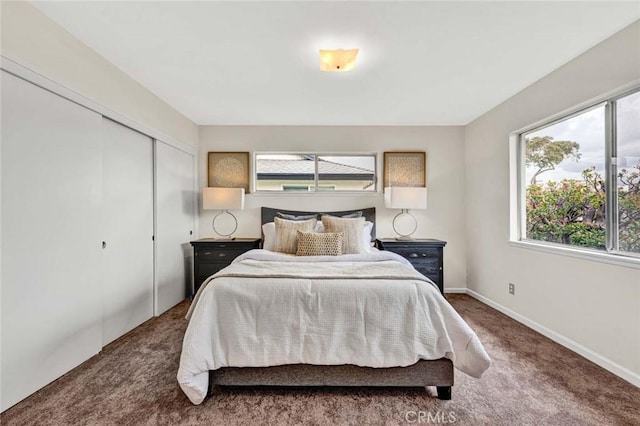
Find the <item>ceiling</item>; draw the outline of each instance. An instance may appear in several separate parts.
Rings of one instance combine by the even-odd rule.
[[[198,124],[269,125],[465,125],[555,69],[640,18],[640,2],[307,2],[154,2],[47,2],[33,2],[40,10],[153,93]],[[318,48],[360,48],[356,69],[346,73],[320,73]]]

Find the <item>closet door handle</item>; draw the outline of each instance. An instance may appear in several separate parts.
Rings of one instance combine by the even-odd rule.
[[[102,241],[102,248],[105,249],[107,245],[105,241]]]

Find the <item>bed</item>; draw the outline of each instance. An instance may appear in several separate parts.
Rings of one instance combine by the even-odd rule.
[[[446,301],[435,285],[416,271],[400,256],[370,248],[367,253],[336,256],[292,256],[265,250],[253,250],[238,257],[232,264],[203,283],[190,308],[178,375],[179,384],[192,403],[199,404],[218,386],[371,386],[436,387],[438,399],[451,399],[455,367],[477,378],[490,366],[490,360],[475,334]],[[328,212],[331,216],[346,217],[359,214],[370,224],[369,242],[375,241],[375,208],[354,211]],[[262,224],[270,224],[277,215],[300,217],[322,213],[275,209],[262,207]]]

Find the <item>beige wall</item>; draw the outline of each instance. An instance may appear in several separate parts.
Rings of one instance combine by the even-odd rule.
[[[428,210],[413,210],[419,224],[415,237],[435,238],[446,240],[448,244],[445,249],[445,286],[451,288],[465,287],[466,273],[464,222],[464,129],[460,127],[370,127],[348,126],[201,126],[200,131],[200,187],[206,186],[207,151],[275,151],[345,153],[372,152],[378,154],[378,169],[382,170],[382,155],[383,151],[424,150],[427,154]],[[385,209],[379,182],[379,192],[359,195],[347,194],[252,194],[246,197],[245,211],[236,212],[239,222],[238,236],[260,236],[260,206],[297,210],[346,210],[373,206],[377,208],[377,236],[382,237],[395,237],[391,222],[397,211]],[[211,222],[214,212],[200,211],[200,237],[212,236]]]
[[[30,4],[22,1],[1,1],[1,43],[2,55],[18,61],[33,70],[73,90],[130,118],[145,124],[176,139],[193,147],[198,147],[198,130],[197,125],[178,112],[81,42]]]
[[[640,21],[632,25],[568,63],[468,125],[466,129],[466,212],[468,263],[468,288],[583,348],[595,358],[620,368],[627,378],[640,385],[640,269],[619,266],[510,246],[510,198],[509,137],[512,132],[640,79]],[[516,295],[510,296],[507,290],[509,281],[516,284]]]

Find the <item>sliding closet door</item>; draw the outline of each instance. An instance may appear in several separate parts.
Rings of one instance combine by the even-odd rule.
[[[101,254],[99,224],[102,170],[100,148],[100,115],[16,77],[2,71],[0,82],[2,115],[1,146],[2,295],[1,304],[1,407],[3,411],[100,351],[101,347],[100,262]]]
[[[104,346],[152,317],[153,311],[153,141],[148,137],[103,117],[103,238],[105,245],[103,252],[103,322],[102,341]]]
[[[191,250],[189,242],[193,237],[194,217],[194,160],[193,156],[163,143],[158,141],[156,145],[156,252],[156,272],[156,315],[160,314],[186,298],[191,292]]]

